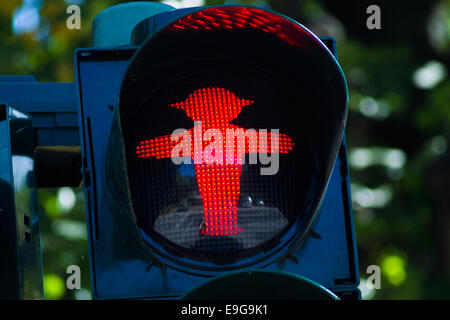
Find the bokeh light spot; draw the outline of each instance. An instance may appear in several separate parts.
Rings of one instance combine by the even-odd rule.
[[[65,187],[64,188],[60,188],[58,191],[57,197],[58,201],[58,205],[62,212],[64,213],[68,212],[72,209],[76,202],[76,196],[74,192],[71,188]]]
[[[424,65],[415,71],[413,75],[413,81],[416,86],[422,89],[431,89],[433,88],[446,77],[446,68],[441,62],[432,60],[428,62]]]
[[[62,298],[64,296],[65,292],[65,284],[62,278],[59,276],[55,274],[49,274],[44,276],[44,288],[45,296],[46,300],[58,300]]]
[[[405,269],[406,261],[401,257],[397,255],[389,255],[384,258],[382,262],[381,270],[386,276],[388,280],[392,285],[397,286],[401,285],[405,280],[407,275]]]
[[[365,300],[369,300],[373,298],[375,296],[376,290],[373,286],[370,286],[368,282],[365,278],[361,278],[360,280],[360,284],[358,287],[359,291],[360,289],[362,299]]]

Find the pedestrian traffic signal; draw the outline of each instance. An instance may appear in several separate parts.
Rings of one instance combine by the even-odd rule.
[[[80,49],[75,53],[80,97],[80,112],[84,176],[90,232],[91,260],[94,296],[98,298],[179,297],[208,279],[234,271],[252,270],[283,271],[306,277],[341,295],[345,292],[356,293],[357,279],[356,255],[350,204],[344,133],[348,96],[344,75],[332,53],[323,42],[300,24],[275,12],[247,6],[216,6],[171,11],[151,17],[136,25],[130,47]],[[324,39],[332,49],[333,41]]]

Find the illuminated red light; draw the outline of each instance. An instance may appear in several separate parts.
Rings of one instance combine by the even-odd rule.
[[[191,154],[182,156],[190,156],[194,161],[194,166],[200,193],[203,201],[205,228],[200,231],[204,234],[214,236],[223,236],[236,234],[242,231],[237,222],[237,210],[240,191],[241,164],[237,161],[243,153],[277,152],[282,153],[287,153],[293,149],[294,143],[286,134],[278,134],[278,148],[272,146],[273,134],[267,132],[267,147],[262,150],[260,144],[262,137],[258,134],[254,145],[247,139],[240,145],[238,141],[234,140],[232,164],[226,161],[227,149],[225,141],[222,141],[223,157],[223,163],[206,164],[202,157],[198,158],[210,141],[202,141],[201,147],[194,144],[195,134],[203,136],[208,129],[217,129],[225,136],[228,129],[244,129],[229,123],[239,115],[243,107],[250,106],[254,101],[239,98],[232,92],[223,88],[212,87],[199,89],[190,94],[185,101],[169,105],[184,110],[189,117],[195,121],[201,121],[201,131],[197,131],[195,127],[188,130],[191,137]],[[141,141],[137,147],[136,153],[139,158],[153,158],[162,159],[171,157],[173,149],[180,141],[172,141],[172,135],[166,135],[149,140]]]
[[[226,6],[224,7],[214,7],[201,10],[188,15],[178,20],[170,25],[167,30],[169,31],[192,30],[215,30],[226,29],[230,30],[249,29],[256,29],[276,36],[290,45],[300,47],[304,47],[304,33],[307,32],[297,24],[290,20],[279,15],[261,9],[236,6]]]

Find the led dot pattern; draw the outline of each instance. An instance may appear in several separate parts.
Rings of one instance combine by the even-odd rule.
[[[201,30],[235,30],[252,29],[257,30],[274,35],[291,46],[301,47],[305,46],[304,40],[300,33],[305,31],[293,22],[280,16],[267,11],[255,8],[231,6],[223,6],[225,7],[209,8],[188,15],[182,18],[170,25],[168,31]]]
[[[260,134],[255,132],[253,144],[243,135],[237,137],[232,144],[223,141],[219,146],[223,151],[218,163],[210,164],[204,156],[205,145],[193,142],[189,144],[190,154],[194,161],[199,191],[202,197],[205,223],[200,232],[210,236],[225,236],[238,234],[243,231],[237,222],[237,210],[240,193],[240,183],[242,163],[239,163],[245,153],[256,153],[263,151],[286,153],[292,150],[294,145],[293,141],[286,135]],[[229,122],[239,115],[243,107],[251,105],[254,101],[239,98],[228,89],[213,87],[199,89],[190,94],[185,101],[172,104],[170,106],[184,110],[191,119],[201,122],[201,130],[194,128],[189,130],[189,135],[195,140],[200,141],[207,131],[211,129],[217,130],[222,136],[226,136],[238,129],[245,131]],[[139,158],[149,158],[154,157],[158,159],[171,157],[173,148],[180,142],[172,140],[171,134],[150,140],[141,141],[137,147],[136,153]],[[261,143],[266,145],[260,149]],[[183,152],[182,156],[189,156]],[[233,151],[228,153],[231,147]]]

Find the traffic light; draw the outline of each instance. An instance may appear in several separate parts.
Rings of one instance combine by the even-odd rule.
[[[42,267],[36,187],[34,164],[34,155],[33,132],[30,115],[20,111],[6,103],[0,103],[0,241],[2,245],[2,258],[0,262],[0,278],[1,284],[0,299],[43,299]]]
[[[35,187],[78,186],[81,164],[86,203],[93,298],[101,299],[126,298],[286,298],[358,298],[358,267],[350,195],[344,130],[347,113],[348,94],[344,75],[336,59],[336,44],[332,38],[318,38],[303,26],[289,18],[269,10],[237,5],[176,9],[161,4],[141,2],[118,5],[105,10],[94,21],[94,47],[75,51],[75,83],[39,83],[32,77],[0,77],[0,95],[5,104],[0,105],[0,129],[2,133],[2,209],[7,208],[8,215],[0,215],[7,250],[2,275],[17,275],[8,279],[10,298],[38,298],[42,296],[42,272],[36,206]],[[14,165],[19,160],[30,167]]]
[[[238,274],[252,287],[255,282],[255,271],[265,272],[262,278],[271,283],[282,274],[297,279],[302,276],[342,297],[358,297],[358,268],[349,187],[344,130],[347,113],[348,94],[344,75],[335,58],[335,45],[332,39],[319,39],[299,23],[272,11],[251,7],[230,5],[173,10],[157,14],[142,21],[133,29],[131,46],[103,47],[77,50],[75,55],[85,196],[87,204],[93,297],[101,299],[118,298],[179,298],[196,288],[210,287],[213,281]],[[249,299],[258,290],[256,285],[252,290],[246,290]]]

